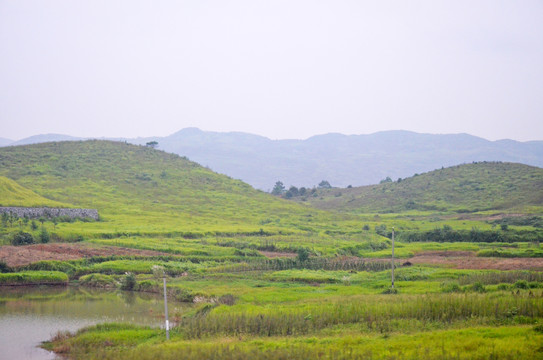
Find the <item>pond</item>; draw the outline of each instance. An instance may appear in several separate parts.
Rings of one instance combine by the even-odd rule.
[[[158,327],[163,327],[164,321],[164,310],[163,297],[159,294],[152,294],[70,287],[28,287],[20,288],[0,287],[0,359],[26,359],[33,360],[58,359],[55,354],[38,347],[42,341],[48,340],[59,331],[74,331],[86,326],[107,322],[121,322]],[[169,314],[181,313],[192,305],[181,303],[176,303],[169,301]]]

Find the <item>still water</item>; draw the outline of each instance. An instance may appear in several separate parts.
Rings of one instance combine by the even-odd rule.
[[[65,287],[21,288],[0,287],[0,359],[4,360],[21,359],[37,360],[58,359],[54,354],[38,347],[42,341],[48,340],[59,331],[73,331],[89,325],[106,322],[123,322],[158,327],[163,326],[163,315],[164,309],[163,298],[158,294],[107,291],[94,289]],[[188,305],[169,302],[169,310],[170,316],[175,313],[182,313]]]

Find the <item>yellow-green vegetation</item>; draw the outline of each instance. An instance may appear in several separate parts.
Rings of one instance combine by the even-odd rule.
[[[413,210],[426,211],[451,211],[463,213],[491,210],[499,210],[514,209],[522,211],[531,205],[541,207],[543,203],[543,169],[522,164],[491,162],[476,163],[460,165],[433,171],[423,174],[375,185],[342,189],[319,189],[314,195],[294,197],[292,199],[308,202],[313,206],[323,209],[332,209],[358,213],[379,212],[400,212]]]
[[[76,358],[137,359],[166,358],[196,359],[201,358],[258,359],[283,359],[332,358],[389,359],[448,358],[537,359],[541,354],[543,304],[540,290],[530,291],[522,290],[517,295],[508,292],[419,295],[354,295],[315,300],[308,299],[282,304],[251,306],[225,304],[214,307],[206,305],[184,315],[172,332],[172,341],[164,341],[164,331],[124,325],[107,324],[84,329],[73,335],[62,334],[45,346],[50,349],[67,353]],[[108,347],[99,347],[107,341]]]
[[[65,273],[56,271],[24,271],[26,272],[6,273],[0,273],[0,285],[8,285],[12,286],[19,285],[67,285],[68,281],[68,277]]]
[[[42,196],[55,201],[71,204],[75,207],[98,209],[102,221],[80,224],[60,223],[55,231],[62,233],[78,233],[91,236],[105,234],[174,234],[189,236],[200,236],[204,234],[228,234],[268,232],[287,232],[337,230],[357,225],[352,218],[327,213],[279,199],[257,190],[242,182],[213,172],[185,158],[146,147],[107,141],[86,141],[82,142],[64,142],[0,148],[0,175],[11,179]]]
[[[273,358],[304,359],[310,356],[340,358],[349,358],[412,359],[422,356],[429,358],[501,358],[537,359],[541,351],[538,342],[542,340],[543,302],[543,273],[530,271],[501,271],[459,270],[416,266],[396,268],[396,284],[399,294],[384,294],[390,285],[390,271],[314,270],[299,268],[277,271],[250,271],[213,267],[208,264],[187,275],[168,279],[168,292],[172,299],[200,299],[196,308],[174,312],[175,326],[172,331],[172,341],[165,341],[163,330],[109,324],[85,329],[73,335],[64,334],[45,346],[76,358],[103,357],[107,359],[194,358],[269,359]],[[138,275],[136,289],[160,292],[161,281],[150,273]],[[100,343],[108,343],[107,347],[99,349]]]
[[[49,199],[39,195],[32,191],[20,185],[14,181],[1,175],[0,178],[0,206],[9,207],[13,206],[18,207],[70,207],[63,203]]]
[[[456,330],[436,331],[412,334],[389,334],[383,335],[348,333],[344,336],[316,336],[296,338],[286,337],[274,337],[262,340],[249,337],[230,337],[222,340],[186,341],[178,340],[168,344],[156,342],[160,335],[157,330],[142,329],[136,332],[132,329],[119,329],[112,326],[111,330],[91,329],[79,336],[76,341],[61,343],[64,349],[68,349],[85,359],[86,350],[95,346],[106,339],[113,339],[113,348],[98,350],[97,355],[104,359],[119,359],[123,358],[142,359],[309,359],[481,359],[539,359],[541,354],[540,344],[543,340],[543,335],[531,326],[511,326],[494,328],[484,327]],[[137,339],[142,345],[135,348],[126,345],[133,343],[129,338],[136,334],[141,335]]]
[[[98,209],[100,221],[41,219],[42,223],[21,219],[3,219],[0,235],[4,245],[18,233],[37,241],[45,230],[50,234],[50,241],[84,242],[95,247],[107,246],[159,251],[148,256],[99,256],[67,261],[40,261],[14,269],[0,267],[6,279],[57,272],[81,287],[96,287],[119,291],[162,292],[162,275],[168,278],[167,293],[172,302],[180,301],[193,304],[190,308],[172,306],[172,341],[166,343],[163,330],[115,324],[98,325],[72,334],[60,334],[45,346],[72,358],[137,359],[305,359],[309,358],[352,359],[534,359],[542,357],[543,283],[542,272],[455,269],[436,266],[413,266],[407,259],[422,252],[466,252],[475,256],[523,257],[526,262],[543,255],[542,169],[517,164],[479,163],[444,169],[402,180],[364,188],[319,190],[299,203],[272,196],[178,156],[146,147],[106,141],[83,141],[0,148],[0,175],[45,199],[72,207]],[[395,231],[395,288],[391,290],[392,227]],[[25,197],[8,203],[14,206],[30,206]]]

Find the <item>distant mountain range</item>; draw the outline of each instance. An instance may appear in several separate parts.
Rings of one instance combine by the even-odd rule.
[[[265,137],[239,132],[226,133],[203,131],[196,128],[186,128],[169,136],[163,137],[108,139],[124,141],[135,144],[142,144],[157,140],[159,149],[185,156],[215,171],[246,182],[259,189],[270,190],[278,179],[286,185],[313,187],[323,180],[328,180],[333,187],[359,186],[377,183],[388,176],[394,180],[444,167],[465,163],[485,161],[500,161],[521,163],[543,168],[543,141],[520,142],[511,140],[490,141],[467,134],[449,134],[443,135],[423,134],[406,131],[388,131],[365,135],[345,135],[334,133],[316,136],[303,140],[272,140]],[[84,139],[58,134],[47,134],[34,136],[14,142],[0,140],[0,146]]]

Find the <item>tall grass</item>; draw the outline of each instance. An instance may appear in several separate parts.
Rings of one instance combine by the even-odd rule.
[[[543,293],[539,292],[534,296],[523,294],[516,296],[503,296],[499,294],[435,294],[419,296],[368,296],[353,298],[348,301],[337,303],[275,308],[271,309],[251,308],[234,309],[230,311],[212,311],[203,315],[182,318],[177,329],[186,338],[199,338],[216,335],[235,336],[242,334],[257,336],[298,336],[310,334],[318,330],[338,325],[359,324],[369,331],[387,332],[398,329],[398,325],[405,326],[405,321],[414,321],[418,324],[433,323],[449,324],[460,321],[468,321],[481,325],[510,320],[521,316],[527,318],[522,321],[528,321],[543,317]]]

